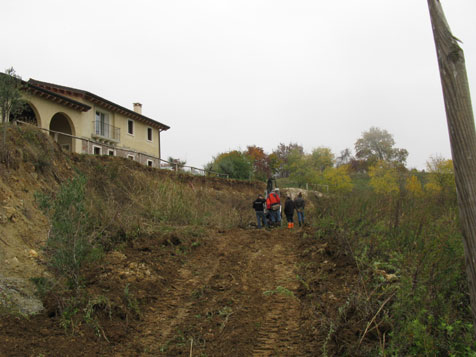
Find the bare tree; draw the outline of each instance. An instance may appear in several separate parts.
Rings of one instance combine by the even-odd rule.
[[[476,174],[476,132],[463,51],[459,45],[459,40],[452,35],[439,0],[428,0],[429,7],[441,78],[454,167],[459,209],[464,241],[466,269],[468,278],[474,327],[476,332]]]

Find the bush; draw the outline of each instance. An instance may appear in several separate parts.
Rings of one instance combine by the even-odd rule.
[[[91,240],[91,226],[89,216],[85,206],[85,194],[86,180],[84,176],[78,176],[62,185],[54,198],[46,195],[39,194],[37,197],[41,207],[51,219],[51,228],[45,247],[48,264],[51,268],[61,276],[67,279],[70,287],[76,289],[80,287],[81,281],[81,269],[83,265],[88,259],[91,253],[95,252],[93,244]]]
[[[373,292],[369,306],[381,306],[383,301],[395,292],[391,300],[381,311],[379,319],[385,320],[386,343],[380,342],[380,355],[405,356],[421,355],[430,356],[476,356],[476,349],[465,268],[463,243],[459,222],[454,190],[449,189],[423,193],[421,185],[416,178],[409,178],[399,194],[388,200],[389,192],[383,191],[354,190],[352,196],[342,194],[324,197],[319,202],[319,209],[315,223],[319,236],[334,239],[344,237],[351,247],[351,251],[368,290]],[[392,281],[387,280],[384,276],[393,276]],[[386,182],[378,187],[390,187]]]

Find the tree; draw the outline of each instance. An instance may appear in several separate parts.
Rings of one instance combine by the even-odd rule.
[[[439,0],[428,0],[428,2],[438,61],[445,105],[454,166],[459,210],[464,242],[465,258],[474,327],[476,336],[476,174],[476,162],[475,158],[476,148],[476,131],[463,50],[459,46],[457,38],[453,36],[450,29]]]
[[[322,172],[329,167],[333,167],[334,163],[334,159],[335,157],[330,148],[324,147],[319,147],[312,150],[310,157],[310,163],[312,168],[318,171]]]
[[[452,160],[447,160],[441,157],[437,156],[432,158],[427,162],[428,180],[424,188],[429,192],[441,193],[444,197],[448,197],[448,195],[454,195],[456,191],[455,182],[454,169]]]
[[[327,185],[330,187],[331,192],[335,192],[346,193],[351,192],[353,188],[352,180],[347,172],[349,171],[348,166],[342,165],[336,168],[332,167],[327,167],[324,172],[323,175]]]
[[[235,150],[229,152],[218,155],[213,161],[211,166],[212,170],[217,172],[223,174],[229,175],[230,178],[239,179],[249,179],[252,173],[252,165],[249,159],[240,151]]]
[[[253,166],[253,172],[256,179],[262,180],[266,180],[271,174],[271,170],[268,155],[264,152],[263,148],[254,145],[249,147],[248,145],[247,150],[244,154],[248,157]]]
[[[355,144],[356,158],[361,159],[365,159],[369,165],[374,165],[378,160],[382,161],[398,163],[404,165],[409,152],[405,149],[394,148],[395,142],[392,135],[385,130],[376,127],[372,127],[367,131],[362,133],[362,137],[357,140]]]
[[[173,165],[173,169],[182,170],[185,165],[186,165],[186,160],[181,160],[177,158],[178,159],[172,158],[174,157],[169,157],[167,161]]]
[[[277,148],[273,152],[277,157],[278,161],[280,165],[277,170],[277,174],[281,177],[289,177],[290,173],[286,168],[288,164],[289,157],[294,150],[294,156],[297,153],[304,156],[304,150],[302,146],[296,143],[291,143],[287,145],[280,143]]]
[[[392,196],[398,194],[399,190],[398,173],[395,167],[394,167],[387,162],[380,159],[375,165],[370,167],[369,171],[370,183],[376,193],[388,196]]]
[[[336,159],[336,166],[338,167],[342,165],[346,165],[350,163],[353,158],[351,151],[349,148],[345,148],[347,149],[341,151],[339,156]]]
[[[6,140],[7,126],[10,120],[10,115],[15,114],[21,111],[24,105],[24,104],[20,90],[22,84],[21,77],[16,74],[12,66],[11,68],[5,70],[4,74],[0,74],[0,111],[2,116],[3,130],[3,152],[6,156]]]

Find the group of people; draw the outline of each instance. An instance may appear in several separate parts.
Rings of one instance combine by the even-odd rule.
[[[281,226],[281,202],[278,188],[269,192],[266,199],[260,194],[253,203],[253,207],[256,213],[258,228],[274,226]],[[290,195],[287,195],[284,205],[284,214],[288,224],[288,228],[294,228],[294,212],[297,211],[298,222],[299,226],[304,225],[304,215],[305,201],[303,198],[302,193],[299,193],[297,197],[293,200]]]

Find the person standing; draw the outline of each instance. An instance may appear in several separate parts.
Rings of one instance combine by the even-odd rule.
[[[302,195],[301,191],[298,195],[298,196],[294,201],[295,208],[297,212],[298,221],[299,225],[300,226],[304,225],[304,215],[305,201],[302,196]]]
[[[262,227],[261,223],[263,223],[264,228],[268,226],[267,222],[266,217],[264,213],[264,206],[266,202],[266,201],[263,196],[264,195],[259,194],[257,198],[253,203],[253,207],[256,213],[256,216],[258,225],[258,229],[261,229]]]
[[[267,199],[266,202],[266,206],[270,216],[272,224],[275,225],[279,225],[280,219],[279,214],[281,206],[280,203],[280,198],[275,189],[274,191],[269,194]]]
[[[286,199],[284,207],[284,211],[288,224],[288,228],[294,228],[293,215],[294,217],[295,204],[294,202],[289,195],[288,195]]]

